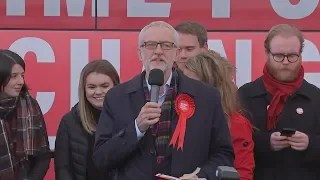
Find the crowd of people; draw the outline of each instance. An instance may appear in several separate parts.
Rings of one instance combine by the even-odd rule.
[[[157,174],[163,174],[187,180],[201,179],[216,180],[216,171],[219,166],[230,166],[237,170],[240,180],[318,180],[320,176],[320,113],[317,109],[320,105],[320,89],[305,80],[301,56],[304,45],[304,37],[300,30],[290,24],[280,24],[271,28],[266,37],[264,44],[266,61],[261,77],[240,87],[235,84],[234,79],[235,68],[229,60],[213,50],[208,49],[207,31],[201,24],[194,22],[183,22],[174,27],[164,21],[155,21],[145,26],[139,33],[137,48],[138,57],[146,70],[126,82],[121,83],[118,73],[108,60],[103,59],[90,61],[81,71],[78,90],[78,103],[62,117],[56,136],[54,156],[55,179],[60,180],[143,180],[162,179]],[[51,157],[45,121],[37,101],[31,96],[23,75],[26,69],[24,61],[18,54],[9,50],[0,50],[0,120],[1,124],[0,149],[0,180],[40,180],[44,178],[49,167]],[[158,102],[150,102],[151,86],[149,80],[150,71],[158,69],[163,72],[164,83],[160,88]]]

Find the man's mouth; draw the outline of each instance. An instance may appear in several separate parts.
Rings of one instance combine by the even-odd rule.
[[[151,61],[158,61],[163,62],[165,60],[159,59],[154,59]]]

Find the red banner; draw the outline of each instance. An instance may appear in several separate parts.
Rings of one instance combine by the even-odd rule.
[[[120,74],[122,82],[126,81],[142,71],[142,65],[136,56],[137,38],[138,33],[132,32],[102,32],[40,31],[0,31],[0,36],[2,40],[0,48],[8,48],[20,54],[25,60],[27,65],[26,74],[26,81],[31,89],[32,94],[39,100],[41,106],[44,110],[49,129],[49,135],[54,136],[56,132],[58,123],[63,114],[70,110],[71,106],[77,102],[77,92],[78,80],[82,67],[86,65],[90,60],[103,58],[108,60],[113,64]],[[237,66],[236,83],[240,86],[255,79],[261,75],[262,70],[265,60],[263,45],[263,41],[265,37],[265,33],[209,33],[209,40],[208,42],[210,49],[214,49],[226,56]],[[320,73],[320,58],[318,48],[320,48],[320,35],[317,33],[305,33],[306,39],[306,43],[304,51],[302,55],[307,76],[313,83],[320,86],[320,78],[316,80],[314,73]]]
[[[137,38],[138,33],[124,32],[95,32],[89,31],[85,32],[71,31],[0,31],[0,35],[1,41],[0,48],[9,48],[22,56],[26,62],[26,81],[31,89],[31,93],[38,101],[45,115],[51,147],[53,148],[57,128],[62,117],[77,101],[77,93],[78,81],[82,67],[86,65],[90,60],[103,58],[108,60],[113,64],[120,74],[122,83],[130,79],[142,70],[142,65],[136,56]],[[237,66],[236,83],[240,86],[255,79],[261,75],[265,59],[263,44],[265,33],[209,33],[209,40],[208,42],[210,49],[214,49],[226,56]],[[320,87],[320,57],[318,49],[320,49],[320,34],[316,33],[305,33],[306,41],[304,52],[302,55],[306,73],[306,79]],[[47,180],[54,180],[52,168],[49,173]]]
[[[41,0],[0,0],[0,28],[31,28],[35,29],[39,28],[52,29],[91,29],[95,28],[95,7],[93,3],[95,0],[92,1],[90,0]]]
[[[185,0],[181,1],[175,0],[81,0],[11,0],[6,0],[0,1],[0,28],[21,28],[72,29],[93,29],[95,26],[95,18],[97,15],[97,25],[98,29],[140,29],[144,26],[152,21],[161,20],[168,22],[174,26],[184,20],[191,20],[196,21],[202,24],[209,30],[267,30],[276,24],[283,23],[288,23],[293,24],[304,30],[320,30],[320,24],[316,23],[320,14],[319,0],[243,0],[239,1],[225,0],[201,0],[201,3],[193,0]],[[96,1],[98,6],[96,7]]]

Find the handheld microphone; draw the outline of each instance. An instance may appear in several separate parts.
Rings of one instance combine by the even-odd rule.
[[[148,82],[151,86],[151,95],[150,102],[154,102],[158,103],[160,87],[164,84],[164,74],[162,70],[158,69],[152,69],[149,74]]]
[[[218,166],[216,173],[216,177],[217,176],[219,180],[239,180],[239,175],[236,169],[232,167],[226,166]]]

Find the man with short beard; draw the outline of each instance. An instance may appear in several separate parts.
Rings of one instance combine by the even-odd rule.
[[[93,160],[99,169],[116,171],[115,180],[148,180],[159,179],[154,176],[159,173],[171,175],[186,180],[191,180],[201,178],[208,180],[217,180],[216,171],[218,166],[233,166],[234,154],[229,128],[222,108],[219,91],[213,87],[198,81],[189,78],[173,67],[173,63],[178,54],[177,49],[179,45],[179,35],[170,24],[160,21],[155,21],[144,27],[140,32],[138,40],[137,54],[146,70],[132,79],[113,88],[107,93],[97,128]],[[152,71],[157,69],[163,71],[164,75],[160,74],[165,83],[160,88],[158,102],[151,102],[151,94],[150,75]]]
[[[304,45],[304,39],[301,31],[291,25],[285,24],[281,24],[274,27],[270,30],[264,43],[265,51],[267,60],[261,77],[254,81],[243,85],[239,90],[241,102],[247,112],[247,118],[251,120],[252,124],[260,130],[254,133],[256,170],[254,180],[315,180],[320,178],[318,173],[320,165],[320,112],[318,109],[320,106],[320,89],[304,80],[304,70],[301,56]],[[283,128],[292,128],[293,136],[288,133],[284,133]]]

